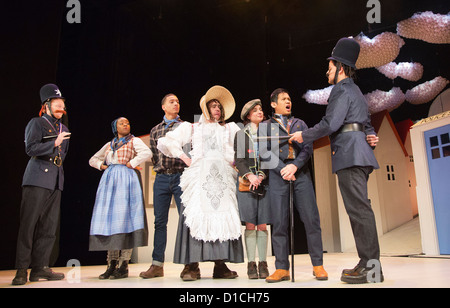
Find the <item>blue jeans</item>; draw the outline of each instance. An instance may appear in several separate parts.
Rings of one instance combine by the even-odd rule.
[[[172,196],[174,196],[179,215],[181,210],[181,197],[182,191],[179,185],[181,173],[175,174],[163,174],[157,173],[156,176],[153,188],[153,192],[154,214],[155,218],[154,247],[152,255],[153,261],[163,263],[164,259],[167,240],[167,231],[168,215]]]

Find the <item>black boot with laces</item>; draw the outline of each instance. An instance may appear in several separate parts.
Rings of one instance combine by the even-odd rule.
[[[111,260],[108,265],[107,269],[104,273],[99,276],[99,279],[103,280],[105,279],[109,279],[111,275],[112,275],[117,268],[118,262],[118,260]]]
[[[123,260],[119,268],[115,270],[109,279],[118,279],[127,278],[128,276],[128,261]]]

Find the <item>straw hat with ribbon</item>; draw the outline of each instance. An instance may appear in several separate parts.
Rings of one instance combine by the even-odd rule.
[[[209,101],[213,99],[218,100],[221,104],[223,108],[224,112],[224,120],[228,119],[233,115],[235,108],[235,101],[230,91],[223,87],[218,85],[211,87],[201,99],[200,102],[200,106],[204,117],[208,120],[210,120],[210,116],[206,106]]]

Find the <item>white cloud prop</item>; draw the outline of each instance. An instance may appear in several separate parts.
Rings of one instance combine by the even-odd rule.
[[[390,91],[386,91],[376,90],[364,95],[367,101],[369,108],[370,113],[373,114],[385,110],[391,111],[395,109],[401,105],[405,100],[405,95],[399,87],[393,87]]]
[[[361,46],[360,53],[356,65],[357,69],[376,67],[379,67],[391,62],[396,59],[400,51],[400,49],[405,43],[403,39],[397,34],[389,32],[384,32],[371,39],[366,36],[362,33],[354,38]]]
[[[326,105],[328,104],[328,100],[331,91],[334,86],[335,85],[332,85],[324,89],[314,90],[308,90],[303,96],[304,99],[309,103],[311,103],[321,105]]]
[[[440,76],[438,76],[432,80],[423,83],[409,90],[407,90],[405,95],[406,99],[409,103],[417,105],[426,103],[434,99],[446,86],[450,81]]]
[[[376,113],[380,111],[386,110],[390,111],[396,108],[400,105],[405,101],[405,96],[401,89],[396,87],[387,92],[376,90],[368,94],[364,95],[368,103],[370,113]],[[331,91],[334,86],[332,85],[326,88],[317,90],[308,90],[302,97],[309,103],[317,104],[322,105],[328,105],[328,101],[329,97]]]
[[[415,63],[401,62],[397,64],[393,62],[384,65],[377,68],[378,71],[383,74],[390,79],[394,79],[398,77],[411,81],[417,81],[422,78],[423,72],[423,65],[419,63]]]
[[[446,15],[436,14],[432,12],[428,11],[421,13],[416,13],[410,18],[397,23],[397,34],[403,37],[422,40],[429,43],[440,44],[450,44],[450,13]]]

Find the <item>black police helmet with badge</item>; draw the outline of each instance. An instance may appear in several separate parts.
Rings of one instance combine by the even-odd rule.
[[[58,86],[54,84],[50,83],[41,87],[40,92],[40,98],[42,105],[42,106],[40,114],[40,117],[44,111],[45,113],[45,106],[47,105],[49,109],[50,111],[51,109],[51,100],[57,98],[61,99],[65,101],[65,98],[63,97],[61,92]],[[64,125],[68,127],[68,121],[67,114],[63,114],[62,118],[61,120]]]
[[[327,60],[334,60],[351,67],[356,69],[356,62],[358,58],[360,51],[360,47],[359,43],[355,40],[351,38],[341,38],[337,43],[333,49],[331,57],[327,58]]]
[[[58,98],[65,100],[64,99],[66,98],[63,97],[61,92],[57,85],[53,84],[45,84],[40,90],[40,98],[42,103],[44,103],[51,100],[51,99]]]

